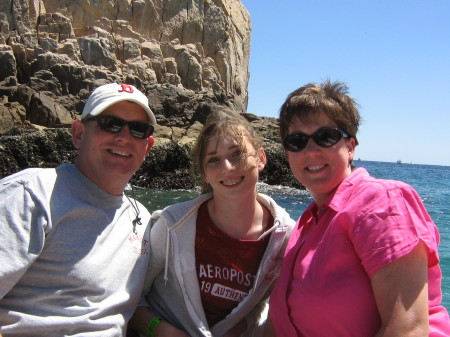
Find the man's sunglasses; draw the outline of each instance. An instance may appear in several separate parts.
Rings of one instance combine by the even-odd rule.
[[[127,121],[118,117],[109,115],[98,115],[84,119],[84,122],[91,121],[96,121],[99,128],[104,131],[110,133],[115,134],[120,132],[125,125],[128,125],[129,131],[133,137],[141,139],[145,139],[149,137],[153,134],[154,130],[154,126],[150,124],[144,122],[138,121]]]
[[[293,152],[298,152],[303,150],[306,146],[310,138],[312,138],[316,144],[322,147],[330,147],[334,145],[339,142],[343,138],[350,138],[347,134],[341,130],[336,128],[331,128],[325,127],[318,130],[310,135],[300,132],[293,133],[286,136],[283,140],[283,146],[285,150]]]

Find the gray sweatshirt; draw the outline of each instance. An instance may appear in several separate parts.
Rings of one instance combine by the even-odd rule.
[[[0,334],[7,336],[90,336],[124,336],[126,324],[139,301],[149,258],[149,232],[147,226],[151,215],[142,205],[138,205],[143,225],[133,226],[132,222],[135,218],[135,212],[129,201],[124,195],[116,196],[106,193],[70,164],[65,164],[53,169],[28,169],[0,180]]]

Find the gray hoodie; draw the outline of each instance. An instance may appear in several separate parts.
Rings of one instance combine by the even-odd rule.
[[[258,194],[258,201],[270,210],[274,219],[274,225],[260,236],[272,235],[270,239],[257,273],[253,288],[241,303],[225,318],[213,326],[209,327],[202,305],[195,261],[196,220],[199,207],[213,195],[205,194],[195,199],[168,207],[161,211],[156,211],[153,215],[151,221],[151,255],[144,293],[145,298],[153,313],[177,327],[185,331],[191,336],[221,336],[238,323],[245,318],[248,328],[243,336],[257,336],[262,335],[263,326],[267,316],[268,299],[274,283],[279,274],[281,263],[289,236],[295,223],[284,209],[277,205],[274,200],[264,194]]]

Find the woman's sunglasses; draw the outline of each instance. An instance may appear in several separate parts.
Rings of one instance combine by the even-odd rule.
[[[138,121],[127,121],[118,117],[114,116],[106,115],[99,115],[85,118],[83,122],[92,121],[96,121],[99,128],[104,131],[110,133],[115,134],[120,132],[125,125],[128,125],[129,131],[133,137],[141,139],[145,139],[149,137],[153,134],[154,130],[154,126],[150,124],[144,122]]]
[[[339,142],[343,137],[347,138],[351,137],[341,130],[336,128],[331,128],[325,127],[321,128],[312,134],[308,135],[304,133],[298,132],[287,135],[283,140],[283,146],[285,150],[293,152],[298,152],[303,150],[306,146],[310,138],[312,138],[316,144],[322,147],[329,147],[334,145]]]

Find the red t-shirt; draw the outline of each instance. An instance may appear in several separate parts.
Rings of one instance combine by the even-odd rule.
[[[210,218],[206,202],[199,209],[197,219],[196,241],[195,246],[196,264],[203,307],[209,324],[211,326],[223,319],[241,302],[252,288],[260,263],[268,243],[270,235],[260,240],[239,240],[229,236],[216,227]]]

